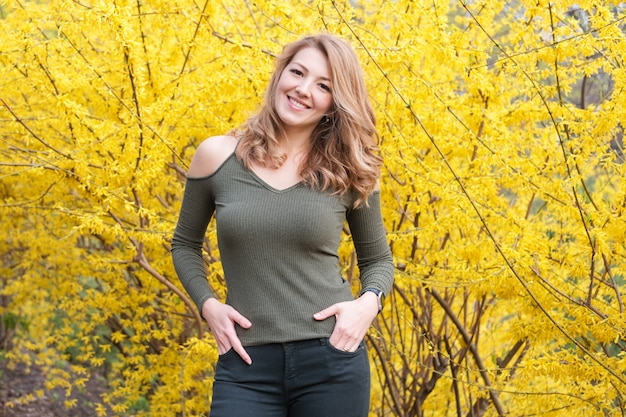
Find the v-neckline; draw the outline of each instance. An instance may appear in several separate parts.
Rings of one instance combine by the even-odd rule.
[[[284,188],[278,188],[270,184],[259,175],[253,170],[249,168],[246,169],[255,180],[265,188],[273,192],[278,193],[284,193],[299,187],[305,181],[301,180],[296,182]]]

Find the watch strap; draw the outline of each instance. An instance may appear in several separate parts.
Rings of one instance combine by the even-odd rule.
[[[378,310],[379,314],[382,311],[383,305],[384,294],[383,291],[375,288],[371,288],[367,287],[369,288],[364,288],[360,293],[360,295],[362,295],[366,292],[371,292],[373,293],[377,296],[378,300]]]

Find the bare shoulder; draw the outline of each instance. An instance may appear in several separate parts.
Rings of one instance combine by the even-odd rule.
[[[187,176],[199,178],[205,177],[214,173],[234,151],[237,144],[237,138],[230,136],[215,136],[204,140],[198,147],[192,159]]]

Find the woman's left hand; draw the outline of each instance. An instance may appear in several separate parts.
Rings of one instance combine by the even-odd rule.
[[[336,316],[336,323],[333,332],[330,337],[329,342],[336,348],[348,352],[352,352],[356,350],[363,339],[371,323],[378,313],[378,300],[376,295],[371,292],[365,292],[362,296],[352,301],[337,303],[315,314],[313,319],[320,320],[324,320],[332,316]]]

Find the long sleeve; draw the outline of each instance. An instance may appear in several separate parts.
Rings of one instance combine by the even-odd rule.
[[[382,291],[385,295],[390,293],[394,278],[394,267],[391,252],[387,240],[381,212],[380,192],[373,192],[368,199],[368,205],[350,209],[347,214],[347,218],[357,255],[361,283],[363,288],[374,288]]]
[[[206,300],[214,296],[208,284],[202,253],[202,247],[208,224],[215,209],[215,204],[209,177],[203,178],[188,178],[185,186],[185,190],[178,221],[172,240],[172,258],[176,272],[183,286],[196,305],[200,312]]]

